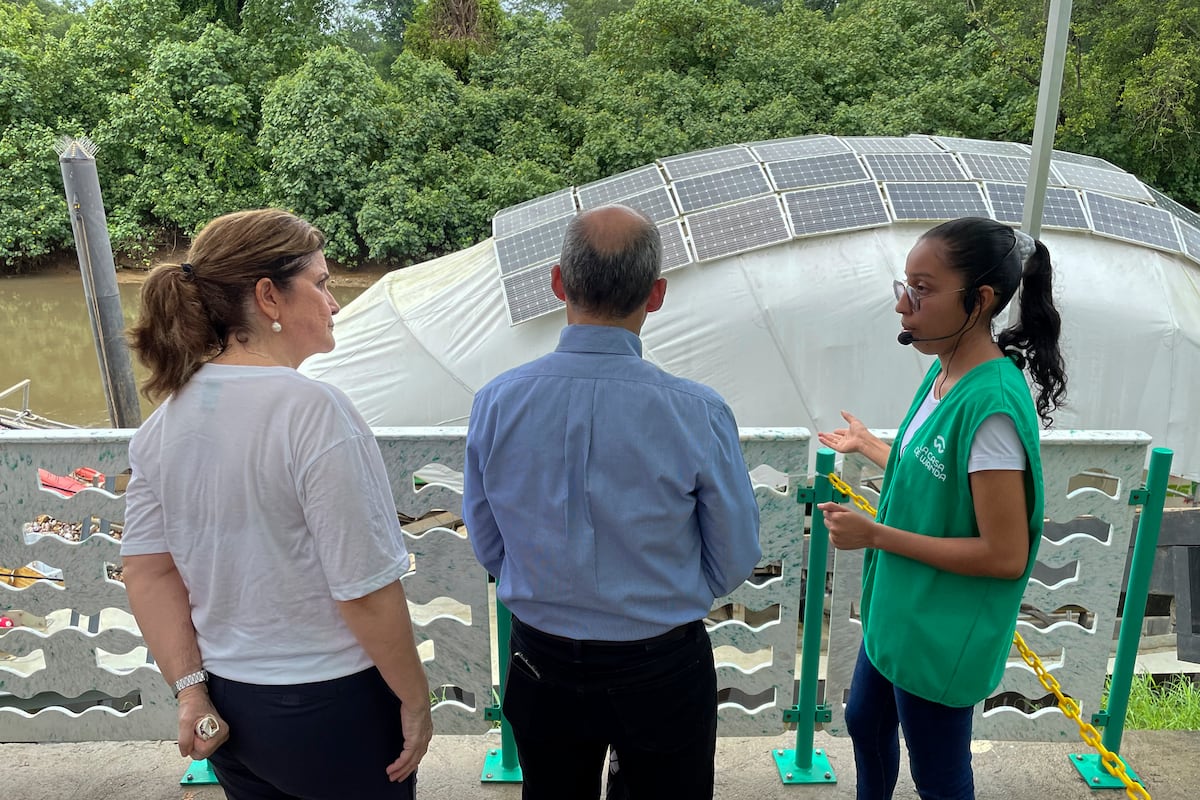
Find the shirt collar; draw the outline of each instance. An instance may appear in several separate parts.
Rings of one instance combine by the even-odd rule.
[[[642,340],[629,330],[615,326],[570,324],[561,331],[557,351],[562,352],[589,353],[599,353],[642,357]]]

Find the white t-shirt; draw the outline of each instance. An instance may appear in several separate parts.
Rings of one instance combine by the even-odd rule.
[[[1029,461],[1012,419],[1005,414],[997,413],[986,417],[977,429],[971,447],[968,465],[968,473],[990,470],[1013,470],[1024,471]],[[933,386],[911,420],[901,444],[901,454],[906,449],[911,439],[932,413],[940,401],[934,395]]]
[[[242,682],[273,685],[322,681],[354,674],[372,663],[340,616],[335,601],[360,598],[400,578],[409,565],[386,471],[374,435],[346,396],[336,388],[304,377],[288,367],[253,367],[206,364],[144,423],[130,442],[131,471],[121,555],[170,553],[187,587],[204,667],[223,677]]]

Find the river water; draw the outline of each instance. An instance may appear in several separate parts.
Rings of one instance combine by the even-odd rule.
[[[107,408],[80,273],[0,277],[0,392],[27,378],[31,379],[30,410],[41,416],[82,427],[109,427]],[[136,318],[140,281],[126,282],[124,275],[119,287],[124,315],[128,324]],[[335,284],[331,291],[343,306],[363,291],[364,286],[339,286]],[[20,392],[0,399],[0,407],[19,409],[22,401]],[[134,356],[134,371],[139,384],[146,378],[146,373]],[[143,419],[153,410],[153,405],[142,398]]]

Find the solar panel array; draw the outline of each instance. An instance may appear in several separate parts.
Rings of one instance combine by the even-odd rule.
[[[1159,248],[1177,252],[1181,250],[1173,216],[1168,211],[1126,200],[1092,192],[1085,192],[1084,196],[1090,212],[1094,230],[1098,233]]]
[[[697,211],[760,195],[769,193],[773,190],[759,163],[705,174],[675,181],[674,188],[681,209],[685,212]]]
[[[1047,187],[1043,208],[1042,227],[1086,230],[1090,228],[1079,193],[1075,190],[1058,187]],[[1026,185],[986,182],[984,187],[993,211],[993,218],[1011,224],[1018,225],[1023,221]]]
[[[852,230],[887,224],[891,221],[877,185],[873,182],[862,182],[787,193],[783,195],[789,220],[797,237],[809,235]]]
[[[951,183],[891,182],[884,185],[895,219],[899,221],[939,221],[964,216],[990,217],[981,189],[977,183],[959,182]]]
[[[1200,228],[1195,227],[1187,223],[1179,222],[1179,228],[1181,240],[1184,247],[1183,252],[1195,261],[1200,263]]]
[[[941,136],[877,137],[839,137],[818,135],[727,146],[674,156],[575,188],[570,187],[497,212],[493,220],[494,247],[512,325],[557,310],[563,305],[550,292],[549,267],[558,259],[567,225],[580,211],[619,202],[639,210],[656,223],[663,240],[663,272],[808,236],[827,235],[903,222],[932,223],[963,216],[990,217],[1015,226],[1021,222],[1031,157],[1027,145]],[[1043,227],[1085,231],[1184,254],[1200,263],[1200,216],[1141,183],[1135,176],[1093,156],[1053,151],[1042,219]]]
[[[865,155],[864,160],[875,179],[881,181],[938,181],[961,180],[966,177],[954,156],[948,153],[879,153]]]

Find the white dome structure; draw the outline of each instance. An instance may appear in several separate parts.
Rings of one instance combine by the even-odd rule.
[[[1019,225],[1031,152],[1025,145],[938,137],[811,137],[731,146],[673,157],[588,185],[569,188],[497,213],[492,237],[468,249],[386,275],[338,314],[335,350],[307,360],[302,371],[343,388],[373,426],[466,425],[474,391],[499,373],[554,349],[566,315],[549,290],[549,277],[567,222],[580,210],[616,201],[641,209],[657,222],[664,237],[665,304],[644,326],[645,357],[674,373],[711,385],[728,400],[741,426],[832,428],[841,425],[840,409],[851,410],[873,428],[898,425],[930,359],[897,343],[898,324],[890,282],[901,274],[907,252],[921,233],[939,222],[961,216],[984,216]],[[1054,263],[1068,377],[1068,404],[1055,415],[1055,428],[1141,429],[1175,452],[1173,472],[1200,480],[1200,217],[1144,185],[1134,176],[1100,159],[1056,151],[1052,160],[1041,235]]]

